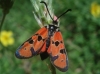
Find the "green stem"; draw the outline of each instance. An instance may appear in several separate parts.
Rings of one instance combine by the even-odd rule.
[[[51,59],[46,59],[45,62],[49,68],[49,69],[51,73],[52,74],[56,74],[56,70],[54,66],[52,64],[50,60]]]
[[[56,74],[56,70],[54,66],[53,66],[51,62],[50,64],[49,67],[50,65],[51,74]]]
[[[0,25],[0,31],[1,31],[3,23],[4,23],[4,20],[6,16],[6,13],[3,13],[3,15]]]

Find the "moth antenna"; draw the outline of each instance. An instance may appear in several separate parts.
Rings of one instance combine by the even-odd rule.
[[[47,6],[46,2],[42,1],[39,3],[44,3],[49,14],[49,15],[53,21],[54,21],[50,14],[50,13]]]
[[[58,17],[55,21],[57,21],[61,16],[70,11],[72,10],[70,9],[67,10],[59,16]]]

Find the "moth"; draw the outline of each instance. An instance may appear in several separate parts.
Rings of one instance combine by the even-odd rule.
[[[66,13],[67,12],[72,10],[70,9],[69,9],[62,14],[56,19],[54,20],[51,16],[49,12],[49,10],[48,12],[50,16],[53,21],[52,20],[52,24],[50,24],[46,26],[45,26],[37,31],[33,36],[26,41],[16,50],[15,55],[17,58],[22,59],[26,59],[37,55],[41,55],[40,56],[42,60],[47,59],[45,58],[50,57],[51,63],[59,70],[63,72],[67,71],[68,69],[68,59],[67,54],[64,43],[61,32],[60,32],[59,28],[58,21],[57,21],[59,18],[60,17]],[[47,9],[48,10],[47,4],[43,1],[40,2],[43,3],[44,3]]]

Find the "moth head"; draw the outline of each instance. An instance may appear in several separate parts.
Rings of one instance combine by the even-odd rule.
[[[39,3],[43,3],[45,5],[49,15],[50,16],[52,20],[54,25],[56,26],[60,26],[58,24],[58,19],[66,13],[72,10],[70,9],[68,9],[60,15],[57,17],[55,15],[53,19],[50,13],[46,2],[42,1]]]

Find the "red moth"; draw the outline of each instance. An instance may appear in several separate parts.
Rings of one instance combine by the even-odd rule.
[[[61,32],[60,32],[59,28],[58,21],[57,21],[59,17],[60,17],[66,13],[67,12],[72,10],[70,9],[69,9],[62,14],[57,18],[55,19],[52,18],[48,10],[47,5],[44,1],[41,1],[42,4],[43,2],[46,6],[48,12],[50,16],[53,21],[53,23],[46,26],[45,26],[39,30],[30,38],[21,45],[18,49],[15,54],[17,58],[24,59],[31,58],[29,57],[35,56],[39,54],[40,54],[41,59],[43,60],[47,58],[48,57],[50,57],[51,62],[55,67],[61,71],[65,72],[66,70],[67,72],[68,66],[68,59],[66,51],[64,44],[64,43]]]

